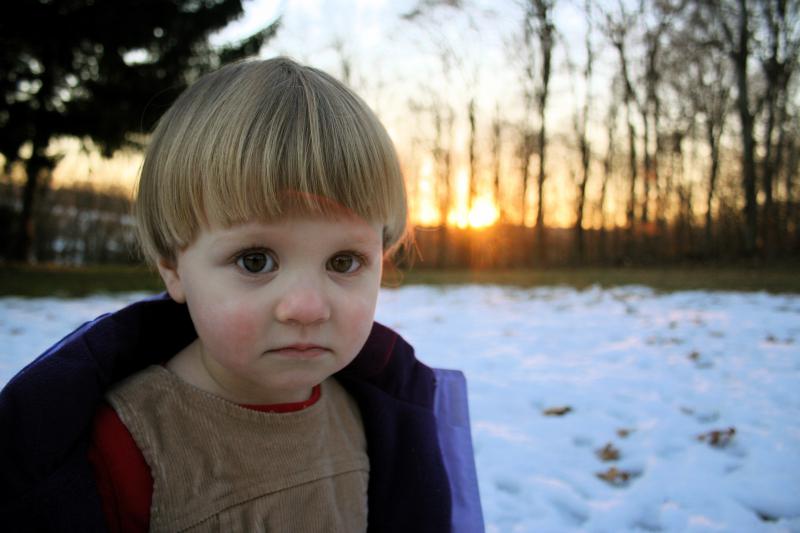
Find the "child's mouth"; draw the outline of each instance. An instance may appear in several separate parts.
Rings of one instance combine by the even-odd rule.
[[[294,358],[304,358],[308,359],[317,357],[329,351],[327,348],[315,344],[299,343],[269,350],[269,353]]]

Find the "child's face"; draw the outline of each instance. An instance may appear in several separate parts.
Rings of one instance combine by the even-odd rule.
[[[383,251],[381,226],[355,218],[305,218],[297,216],[270,223],[254,222],[227,228],[204,229],[193,243],[179,254],[176,265],[160,264],[159,269],[173,299],[187,304],[199,338],[176,357],[174,368],[190,382],[227,399],[241,403],[274,403],[306,400],[311,388],[350,363],[364,345],[372,326],[381,276]]]

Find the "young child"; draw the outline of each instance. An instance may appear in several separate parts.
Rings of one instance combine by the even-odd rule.
[[[1,523],[11,531],[413,531],[483,531],[461,374],[453,371],[433,371],[416,360],[412,348],[395,333],[373,321],[384,259],[405,238],[406,200],[402,176],[392,142],[375,116],[355,94],[327,74],[284,58],[231,64],[196,81],[165,114],[152,136],[141,172],[136,211],[143,251],[162,276],[168,295],[145,300],[80,327],[19,373],[0,393]]]

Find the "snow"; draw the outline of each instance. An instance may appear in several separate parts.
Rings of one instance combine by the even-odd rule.
[[[468,378],[476,461],[487,532],[557,531],[800,532],[800,296],[757,293],[682,292],[664,294],[634,286],[611,289],[592,288],[581,291],[559,287],[528,289],[490,286],[414,287],[382,290],[376,319],[396,329],[415,346],[419,357],[431,366],[462,369]],[[51,298],[0,298],[0,385],[36,355],[83,322],[144,296],[130,294],[66,300]],[[547,416],[544,411],[558,409],[566,414]],[[608,444],[605,460],[597,453]],[[604,472],[615,484],[597,477]]]

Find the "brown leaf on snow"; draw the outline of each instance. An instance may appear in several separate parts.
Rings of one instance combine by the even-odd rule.
[[[620,450],[614,447],[612,443],[610,442],[601,448],[595,451],[596,455],[600,458],[600,460],[605,462],[618,460],[620,457]]]
[[[697,351],[692,351],[688,356],[688,358],[695,362],[699,360],[700,358],[700,353]]]
[[[714,430],[698,435],[697,440],[708,443],[711,446],[721,448],[728,446],[735,435],[736,431],[734,427],[730,427],[723,430]]]
[[[546,416],[563,416],[568,413],[572,412],[572,408],[569,406],[555,406],[548,408],[544,409],[542,413]]]
[[[625,486],[632,478],[637,476],[639,473],[622,470],[612,466],[604,472],[596,473],[596,476],[610,484],[618,487]]]
[[[625,438],[629,436],[635,430],[631,429],[624,428],[620,428],[616,430],[617,435],[621,438]]]

